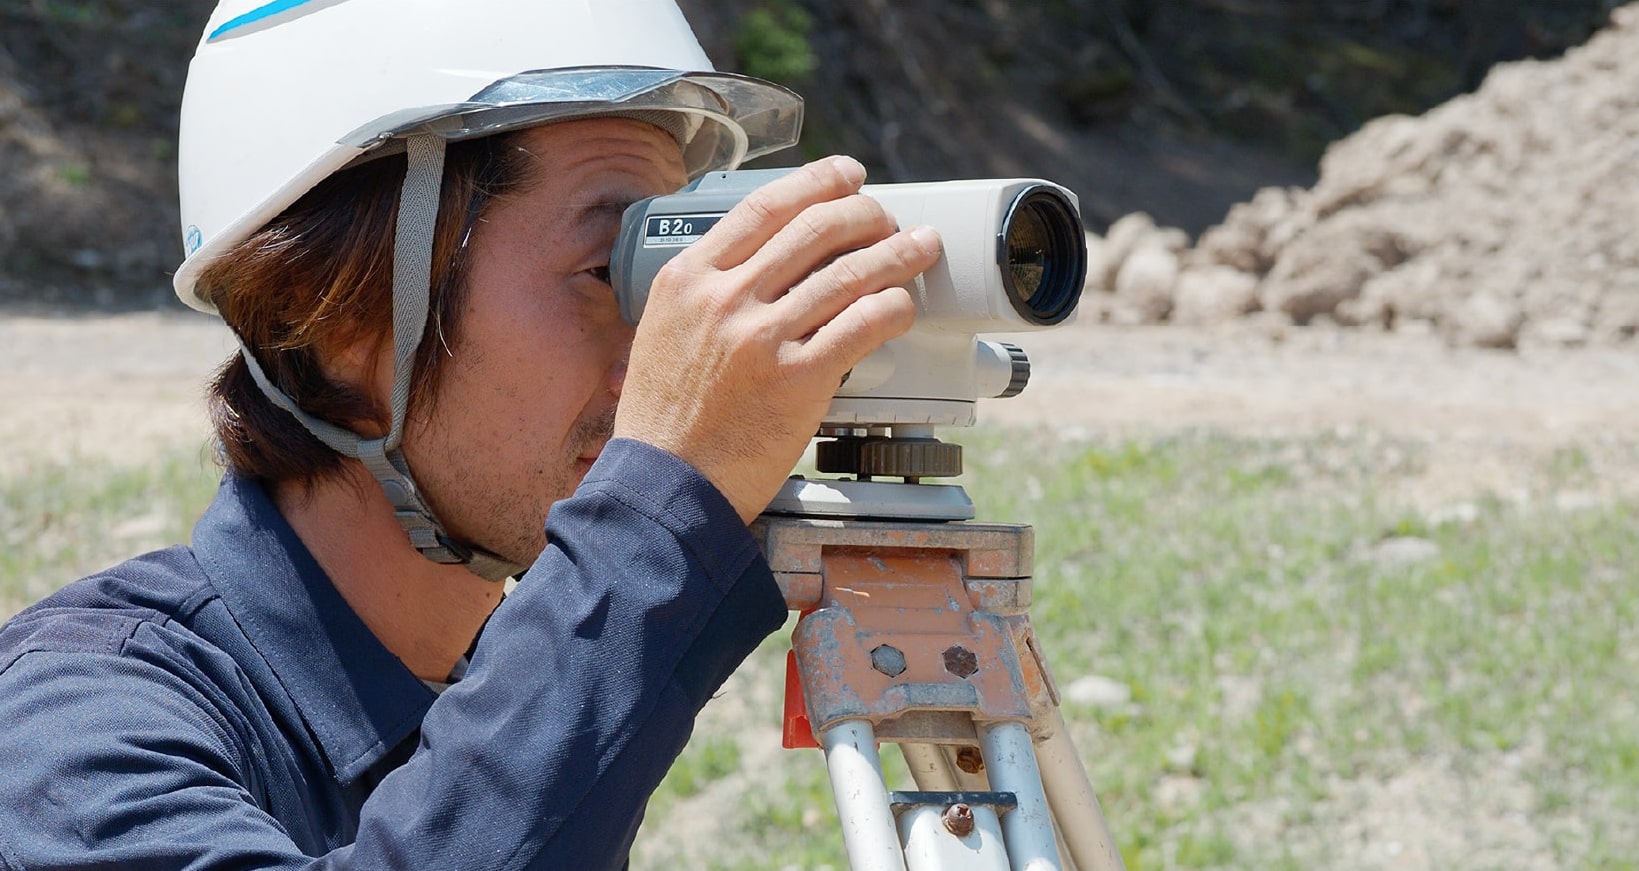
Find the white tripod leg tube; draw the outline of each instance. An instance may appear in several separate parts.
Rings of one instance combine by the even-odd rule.
[[[824,731],[821,738],[851,871],[906,871],[905,860],[871,724],[861,720],[846,720]]]
[[[1033,741],[1026,727],[1019,723],[1000,723],[979,727],[980,742],[992,790],[1014,793],[1018,806],[1002,817],[1002,827],[1013,871],[1061,871],[1062,867],[1056,843],[1053,820],[1047,801],[1035,755]]]
[[[945,807],[921,806],[903,811],[900,821],[907,871],[1010,871],[1009,861],[1000,824],[994,809],[984,806],[970,807],[971,830],[963,835],[956,835],[944,822]]]

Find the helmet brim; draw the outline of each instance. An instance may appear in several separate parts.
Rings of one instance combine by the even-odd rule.
[[[645,117],[663,113],[682,122],[664,125],[677,136],[690,179],[711,171],[733,169],[744,162],[796,144],[803,119],[803,100],[795,92],[774,83],[735,74],[706,71],[690,72],[642,67],[580,67],[522,72],[494,82],[466,100],[450,104],[420,107],[384,116],[340,138],[335,147],[250,214],[244,215],[187,257],[174,279],[180,297],[196,309],[212,313],[215,307],[193,291],[197,279],[209,263],[283,211],[324,178],[348,166],[394,152],[409,135],[431,133],[454,142],[565,120],[606,116]]]

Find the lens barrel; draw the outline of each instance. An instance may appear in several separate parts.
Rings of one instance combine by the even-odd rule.
[[[1039,185],[1024,189],[1014,200],[1001,226],[997,254],[1005,292],[1015,310],[1029,322],[1041,325],[1054,325],[1066,319],[1077,306],[1084,283],[1088,264],[1085,232],[1078,211],[1054,188]]]

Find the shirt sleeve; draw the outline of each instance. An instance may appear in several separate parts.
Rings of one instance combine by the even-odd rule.
[[[648,797],[685,744],[698,711],[738,664],[785,619],[785,604],[756,544],[727,501],[697,472],[675,457],[638,442],[612,441],[574,496],[553,506],[547,525],[548,548],[486,625],[465,677],[435,702],[423,722],[419,747],[406,763],[385,777],[362,807],[355,842],[316,859],[302,856],[275,820],[260,812],[244,784],[254,779],[257,761],[239,758],[232,722],[166,663],[115,654],[27,653],[0,676],[0,722],[56,723],[62,734],[47,734],[36,724],[27,740],[2,742],[0,786],[0,801],[31,801],[28,832],[0,833],[0,865],[14,871],[85,866],[92,848],[109,857],[109,867],[153,869],[219,867],[593,869],[623,867]]]
[[[493,849],[497,868],[619,868],[624,864],[646,801],[686,742],[695,715],[730,673],[786,616],[782,597],[750,534],[722,495],[684,462],[640,442],[612,441],[573,498],[554,505],[546,526],[550,545],[485,627],[466,676],[435,702],[423,725],[421,747],[407,764],[387,777],[367,805],[355,851],[387,850],[413,836],[419,867],[471,867],[474,844]]]

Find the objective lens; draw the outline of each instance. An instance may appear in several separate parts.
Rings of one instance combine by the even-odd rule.
[[[1029,322],[1045,325],[1058,324],[1070,315],[1078,303],[1087,268],[1086,239],[1079,216],[1058,191],[1037,186],[1027,190],[1016,199],[1003,225],[999,248],[1004,286],[1015,309]]]

